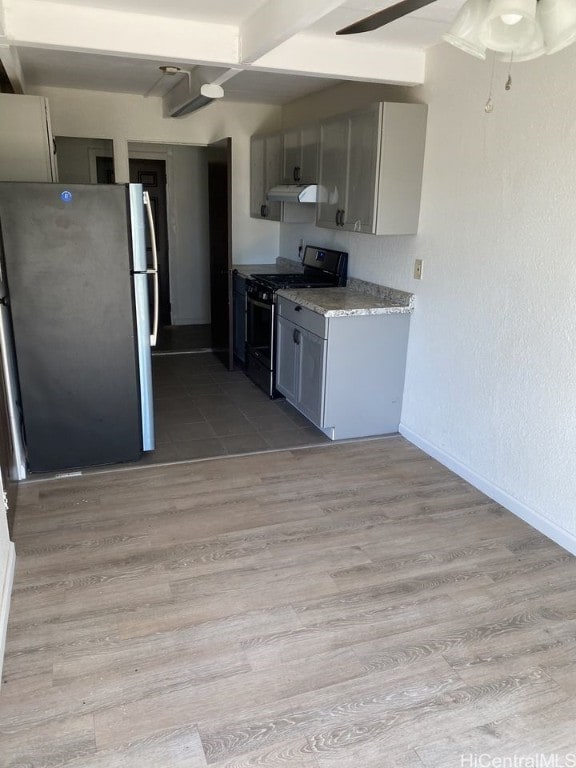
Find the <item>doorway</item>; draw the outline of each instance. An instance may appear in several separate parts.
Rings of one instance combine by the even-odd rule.
[[[209,215],[208,198],[208,146],[132,141],[128,143],[131,181],[143,181],[159,210],[158,244],[161,252],[162,316],[159,352],[188,352],[210,349],[212,345],[211,332],[211,307]],[[66,183],[114,183],[113,143],[110,139],[55,136],[59,161],[60,181]],[[164,193],[157,199],[153,187]],[[167,257],[162,265],[163,254]]]

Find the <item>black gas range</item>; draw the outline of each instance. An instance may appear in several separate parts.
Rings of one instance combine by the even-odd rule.
[[[247,279],[246,284],[247,307],[246,346],[246,374],[272,398],[278,396],[275,386],[276,324],[276,291],[282,289],[294,289],[345,286],[347,279],[347,268],[348,254],[340,251],[318,248],[314,246],[306,246],[303,261],[303,271],[299,273],[277,274],[256,274]]]

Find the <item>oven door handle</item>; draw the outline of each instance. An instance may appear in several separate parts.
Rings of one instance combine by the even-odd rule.
[[[271,309],[272,305],[271,303],[267,303],[261,302],[250,297],[247,298],[248,303],[266,309]]]

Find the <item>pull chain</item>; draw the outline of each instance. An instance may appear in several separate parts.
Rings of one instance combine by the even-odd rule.
[[[511,90],[512,84],[511,72],[513,60],[513,52],[511,52],[510,57],[510,61],[509,66],[508,75],[505,86],[505,90],[507,91]]]
[[[494,108],[492,97],[493,86],[495,67],[495,53],[492,53],[492,62],[490,83],[489,94],[484,108],[486,113],[492,113]]]

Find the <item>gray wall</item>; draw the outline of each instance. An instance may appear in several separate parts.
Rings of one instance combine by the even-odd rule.
[[[176,146],[172,148],[172,171],[169,177],[169,222],[172,317],[173,324],[202,324],[210,322],[210,309],[208,203],[207,149],[203,147]]]
[[[95,155],[113,157],[113,142],[107,139],[89,138],[73,138],[58,136],[55,137],[57,152],[57,158],[59,174],[59,181],[67,183],[94,183],[97,179],[91,174],[95,173]]]

